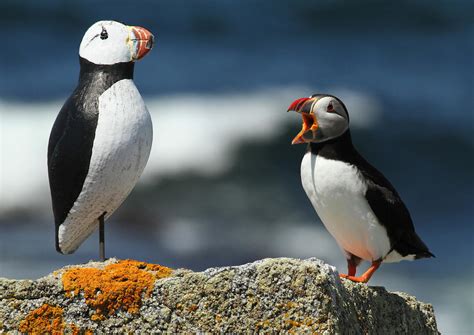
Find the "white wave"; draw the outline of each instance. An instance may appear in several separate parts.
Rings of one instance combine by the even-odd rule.
[[[262,90],[250,93],[222,94],[179,94],[149,98],[145,98],[154,122],[154,142],[148,165],[140,182],[145,182],[152,177],[159,177],[189,171],[193,171],[204,174],[214,174],[224,171],[233,164],[233,151],[241,141],[261,141],[281,136],[283,129],[289,124],[294,124],[297,129],[301,120],[292,113],[286,113],[286,108],[295,98],[311,95],[313,91],[306,88],[291,87],[289,88]],[[0,215],[7,210],[17,208],[33,208],[41,212],[49,208],[49,196],[46,161],[47,146],[50,130],[63,101],[53,101],[45,103],[30,103],[8,102],[0,101]],[[350,111],[352,126],[367,127],[377,120],[378,112],[378,103],[372,97],[356,92],[337,89],[335,93],[343,99]]]

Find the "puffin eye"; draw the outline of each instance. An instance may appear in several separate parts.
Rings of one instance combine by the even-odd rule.
[[[105,28],[103,26],[102,29],[100,36],[101,39],[104,40],[108,38],[108,34]]]
[[[335,108],[334,110],[334,107],[332,103],[329,103],[327,107],[327,112],[334,112]]]

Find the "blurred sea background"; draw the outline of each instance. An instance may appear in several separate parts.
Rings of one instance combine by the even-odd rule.
[[[83,263],[98,256],[96,233],[73,255],[63,257],[54,250],[54,228],[47,177],[46,154],[49,134],[56,115],[78,81],[78,47],[84,32],[95,20],[112,19],[148,28],[156,35],[155,49],[135,66],[135,81],[153,117],[155,137],[149,163],[136,189],[106,224],[107,256],[133,259],[198,270],[213,266],[236,265],[267,257],[319,257],[346,273],[345,258],[318,219],[300,184],[300,162],[306,147],[289,145],[302,124],[299,116],[285,110],[294,99],[322,92],[338,95],[349,108],[354,143],[361,153],[391,180],[409,208],[417,231],[438,258],[383,265],[369,284],[385,286],[390,291],[405,291],[434,306],[440,331],[447,334],[473,333],[474,271],[473,216],[474,184],[473,97],[474,3],[470,1],[385,1],[365,0],[354,2],[337,0],[305,1],[249,1],[213,0],[121,1],[1,0],[0,5],[0,25],[3,41],[0,53],[0,276],[11,278],[37,278],[67,264]]]

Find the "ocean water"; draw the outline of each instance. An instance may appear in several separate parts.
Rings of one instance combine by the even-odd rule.
[[[101,4],[90,1],[71,2],[47,1],[0,2],[0,26],[6,31],[4,47],[0,49],[0,276],[15,278],[37,278],[67,264],[84,262],[97,257],[97,236],[93,236],[72,256],[56,254],[46,168],[47,139],[57,113],[76,83],[78,72],[77,49],[84,30],[98,19],[111,18],[147,27],[156,34],[157,44],[150,54],[136,65],[135,80],[153,117],[155,138],[149,162],[140,183],[107,224],[107,255],[200,270],[213,266],[239,264],[266,257],[319,257],[345,272],[344,258],[317,218],[299,182],[299,164],[306,148],[289,144],[299,130],[301,119],[285,109],[294,99],[321,91],[338,95],[348,106],[354,142],[360,152],[392,181],[410,210],[417,230],[437,258],[382,266],[370,284],[406,292],[433,304],[442,334],[473,333],[474,284],[472,205],[474,199],[473,82],[473,5],[467,1],[430,3],[426,1],[398,2],[394,4],[364,1],[355,6],[343,1],[308,2],[304,1],[243,2],[221,1],[141,1],[142,12],[125,0]]]

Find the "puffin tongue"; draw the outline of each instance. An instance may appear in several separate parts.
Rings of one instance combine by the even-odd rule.
[[[313,133],[313,138],[315,132],[318,128],[318,124],[316,119],[313,114],[309,114],[304,113],[300,114],[302,115],[303,122],[301,131],[298,133],[292,141],[292,144],[299,144],[308,142],[304,139],[304,134],[308,132],[308,131],[312,131]]]

